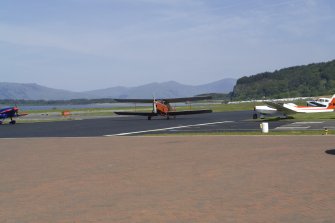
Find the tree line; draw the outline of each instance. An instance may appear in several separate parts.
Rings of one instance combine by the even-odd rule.
[[[307,65],[286,68],[272,72],[266,72],[238,79],[233,91],[230,94],[231,99],[236,100],[264,99],[271,98],[310,97],[335,94],[335,60],[321,63],[315,63]]]

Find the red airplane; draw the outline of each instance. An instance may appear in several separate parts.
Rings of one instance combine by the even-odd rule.
[[[178,115],[186,115],[199,114],[210,113],[213,111],[211,110],[206,109],[200,110],[191,110],[175,111],[170,104],[171,103],[183,102],[190,101],[195,101],[212,99],[212,97],[211,96],[205,97],[200,96],[198,97],[176,98],[160,99],[113,99],[118,102],[133,103],[152,103],[154,109],[150,112],[114,112],[115,114],[120,115],[130,115],[147,116],[148,120],[151,120],[153,116],[163,116],[167,118],[168,119],[170,119],[170,117],[174,117],[174,118]]]

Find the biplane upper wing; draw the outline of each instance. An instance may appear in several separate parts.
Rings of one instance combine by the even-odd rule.
[[[207,100],[212,99],[212,97],[210,96],[199,96],[195,97],[191,97],[175,98],[157,99],[154,100],[161,101],[165,101],[169,103],[184,102],[188,101],[192,101]],[[118,102],[131,103],[152,103],[153,101],[153,99],[113,99]]]
[[[203,109],[205,110],[192,110],[176,111],[170,111],[169,110],[168,115],[174,116],[181,115],[187,115],[198,114],[211,113],[212,111],[213,110],[209,110]]]
[[[191,97],[177,98],[173,98],[161,99],[161,100],[171,103],[184,102],[189,101],[193,101],[208,100],[212,99],[212,97],[210,96],[199,96],[195,97]]]
[[[114,99],[115,101],[125,103],[153,103],[153,99]]]

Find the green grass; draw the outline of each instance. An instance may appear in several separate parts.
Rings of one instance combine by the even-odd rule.
[[[153,134],[148,134],[145,136],[227,136],[231,135],[252,136],[274,136],[297,135],[325,135],[325,132],[322,130],[305,130],[301,131],[271,131],[268,133],[263,133],[260,131],[240,132],[229,132],[231,131],[223,132],[213,132],[205,133],[201,132],[195,133],[189,132],[185,133],[181,132],[182,133]],[[335,130],[329,130],[327,134],[328,135],[335,135]]]
[[[178,110],[185,110],[192,109],[190,110],[203,109],[211,109],[215,112],[233,111],[252,110],[254,106],[260,104],[251,103],[229,104],[216,104],[200,105],[196,104],[198,103],[194,103],[191,105],[179,106],[175,108]],[[72,112],[87,112],[108,111],[125,110],[129,110],[134,111],[135,109],[135,105],[134,107],[125,107],[103,108],[93,108],[71,109],[61,109],[39,110],[26,110],[23,112],[32,113],[42,113],[57,112],[61,112],[65,110],[69,110]],[[137,105],[136,110],[151,111],[153,107],[149,106],[138,106]]]
[[[308,121],[317,120],[335,120],[335,112],[329,112],[325,113],[320,113],[298,114],[293,115],[293,118],[298,121],[303,120],[310,120]]]
[[[54,112],[61,113],[62,111],[79,112],[89,113],[92,112],[104,112],[109,111],[126,110],[135,110],[135,108],[133,107],[116,107],[114,108],[90,108],[72,109],[59,109],[41,110],[25,110],[22,112],[26,112],[32,114],[46,113],[50,113]],[[141,110],[145,109],[146,110],[150,108],[148,107],[137,107],[136,110]]]
[[[259,105],[264,105],[264,103],[244,102],[246,103],[232,104],[217,104],[199,105],[195,103],[191,105],[180,106],[176,107],[176,111],[192,109],[190,110],[205,109],[211,109],[215,112],[242,111],[246,111],[246,110],[250,111],[250,118],[251,120],[252,112],[254,106]],[[79,114],[85,116],[109,116],[114,115],[113,111],[124,110],[131,111],[135,111],[135,108],[136,107],[118,107],[114,108],[92,108],[86,109],[88,108],[78,109],[69,109],[71,113],[75,114]],[[320,113],[300,114],[296,114],[289,117],[297,121],[304,121],[327,120],[335,120],[335,112],[330,112],[328,113]],[[37,114],[60,113],[65,109],[53,109],[51,110],[34,110],[22,111],[30,114]],[[136,111],[143,111],[143,112],[152,110],[152,106],[137,106]],[[288,119],[280,119],[276,117],[269,117],[261,120],[272,122],[270,121],[284,121]],[[258,122],[261,119],[257,119]]]
[[[234,111],[238,111],[253,110],[255,105],[259,105],[261,104],[257,103],[248,102],[248,103],[230,104],[213,104],[209,106],[215,112],[219,112]]]

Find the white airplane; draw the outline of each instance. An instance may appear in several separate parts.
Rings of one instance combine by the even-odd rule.
[[[265,103],[269,105],[268,106],[264,105],[260,106],[255,106],[254,110],[255,112],[253,116],[254,120],[258,118],[258,113],[260,118],[264,118],[265,115],[283,114],[286,118],[288,114],[289,115],[297,113],[313,113],[330,112],[334,112],[335,110],[335,93],[329,101],[326,107],[306,106],[299,106],[293,103],[287,103],[281,104],[273,102],[267,102]]]
[[[332,98],[319,98],[316,100],[307,101],[307,106],[322,107],[327,107],[331,99]]]

